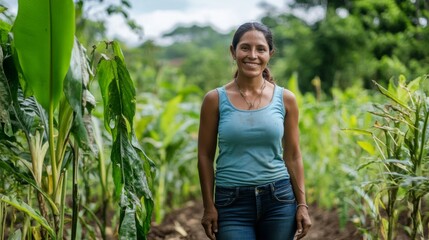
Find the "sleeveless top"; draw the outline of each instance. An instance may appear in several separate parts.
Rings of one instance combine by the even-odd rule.
[[[228,97],[224,86],[217,88],[219,99],[219,109],[218,142],[219,153],[216,162],[216,172],[215,177],[216,185],[228,187],[235,186],[252,186],[259,185],[283,179],[290,179],[283,158],[282,138],[284,133],[284,118],[286,113],[283,100],[283,88],[274,84],[274,93],[270,103],[266,106],[262,108],[254,110],[243,110],[235,108],[230,101]]]

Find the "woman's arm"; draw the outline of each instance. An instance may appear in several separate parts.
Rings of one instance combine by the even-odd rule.
[[[214,205],[214,201],[213,197],[214,193],[214,169],[213,164],[216,151],[218,129],[219,109],[218,111],[219,101],[218,93],[215,89],[206,94],[201,107],[199,132],[198,139],[198,166],[204,209],[204,214],[202,220],[202,225],[203,225],[207,236],[211,239],[215,239],[214,233],[217,232],[217,211]]]
[[[299,112],[295,97],[293,93],[285,89],[283,96],[283,98],[285,105],[286,114],[284,124],[283,149],[283,157],[289,172],[290,177],[297,203],[297,212],[296,216],[297,220],[297,238],[299,239],[305,236],[311,225],[311,220],[308,214],[306,202],[304,178],[304,171],[301,153],[299,145],[299,128],[298,124],[299,116]]]

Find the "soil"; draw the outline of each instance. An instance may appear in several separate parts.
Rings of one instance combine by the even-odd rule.
[[[207,240],[204,230],[200,222],[202,216],[203,208],[202,203],[197,201],[189,201],[183,208],[173,211],[166,216],[161,224],[152,223],[151,229],[148,235],[148,240],[180,240],[184,239],[191,240]],[[339,224],[338,215],[335,210],[329,211],[322,210],[315,205],[309,207],[312,220],[312,226],[304,240],[344,240],[363,239],[356,228],[352,223],[348,223],[344,229],[340,229]]]

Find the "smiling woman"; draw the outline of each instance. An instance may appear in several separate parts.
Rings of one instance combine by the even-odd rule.
[[[305,236],[311,225],[305,193],[303,167],[299,145],[298,116],[297,104],[293,93],[275,84],[267,65],[274,52],[273,37],[270,29],[261,23],[249,22],[240,26],[235,33],[230,48],[231,55],[237,64],[237,70],[233,79],[227,84],[211,91],[206,94],[201,109],[198,145],[198,165],[204,208],[202,223],[208,238],[221,240],[244,239],[254,240],[259,239],[270,240],[299,239]],[[214,164],[217,145],[219,149],[215,170]]]

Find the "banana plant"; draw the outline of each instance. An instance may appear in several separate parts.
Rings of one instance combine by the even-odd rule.
[[[112,42],[105,45],[103,49],[113,49],[110,56],[101,51],[103,57],[91,67],[85,51],[74,36],[74,4],[72,0],[50,1],[41,0],[31,1],[19,0],[18,5],[18,15],[12,27],[3,22],[0,26],[1,53],[0,78],[0,148],[2,152],[0,159],[0,168],[12,174],[16,181],[24,182],[29,185],[36,191],[39,211],[35,211],[30,192],[26,197],[12,192],[4,193],[0,192],[0,202],[19,210],[38,223],[37,227],[26,224],[33,231],[22,231],[37,239],[63,239],[66,208],[68,166],[73,165],[73,186],[72,239],[76,239],[78,206],[78,166],[84,152],[90,154],[88,131],[83,120],[83,115],[89,115],[92,109],[88,84],[94,70],[97,74],[104,102],[105,126],[112,136],[113,143],[112,148],[113,178],[116,188],[114,192],[120,206],[119,235],[121,239],[144,239],[149,230],[153,204],[150,190],[153,167],[134,137],[133,123],[135,104],[135,90],[118,43]]]

